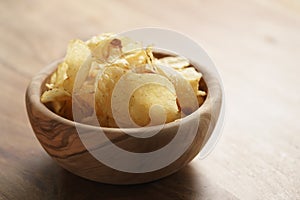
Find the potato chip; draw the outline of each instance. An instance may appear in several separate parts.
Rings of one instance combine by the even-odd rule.
[[[165,65],[169,67],[171,67],[175,69],[181,69],[186,67],[190,65],[190,63],[188,59],[178,56],[169,56],[171,57],[166,57],[156,60],[157,64]]]
[[[119,67],[114,66],[110,66],[105,69],[98,80],[98,83],[95,95],[95,102],[96,100],[95,106],[96,112],[99,122],[101,126],[112,127],[117,127],[117,126],[114,120],[111,108],[111,98],[114,87],[116,83],[120,78],[123,75],[127,72],[127,70]]]
[[[146,52],[142,49],[142,50],[131,52],[127,54],[125,54],[124,59],[126,59],[127,62],[130,63],[131,67],[133,68],[137,66],[139,66],[145,64],[146,64],[147,60],[146,61],[147,57],[147,56]]]
[[[90,51],[88,47],[83,41],[79,40],[73,40],[69,42],[67,53],[64,61],[68,66],[67,70],[66,71],[67,79],[64,81],[63,86],[69,93],[72,93],[75,78],[79,69],[90,54]]]
[[[71,94],[65,90],[61,88],[54,88],[50,90],[44,92],[41,97],[41,101],[42,103],[46,103],[55,101],[59,101],[70,100],[71,98]]]
[[[150,107],[158,102],[154,96],[152,101],[152,93],[159,92],[159,91],[153,90],[152,87],[148,87],[148,85],[154,85],[160,89],[160,85],[169,91],[167,94],[170,100],[175,96],[174,104],[176,108],[175,114],[178,110],[176,102],[176,94],[175,89],[173,85],[166,77],[156,74],[148,73],[144,73],[140,74],[133,72],[129,71],[122,76],[116,84],[113,90],[111,99],[112,103],[111,108],[119,126],[124,127],[137,127],[145,124],[138,120],[136,124],[131,119],[133,118],[129,112],[130,107],[133,106],[134,107],[144,103],[148,102],[148,105],[151,104],[151,106],[147,108],[147,106],[143,108],[149,110],[145,110],[142,114],[146,114],[142,117],[147,120],[147,117],[149,120],[149,114],[153,115],[154,121],[151,120],[151,125],[157,124],[159,121],[161,125],[165,122],[157,113],[149,111]],[[146,90],[142,93],[138,93],[143,95],[139,98],[138,96],[138,101],[131,104],[130,103],[131,98],[136,96],[135,93],[140,88],[145,88]],[[155,108],[160,108],[155,110],[164,116],[165,105],[162,102]],[[148,89],[150,88],[150,92],[155,91],[149,94],[148,93]],[[139,117],[138,113],[131,113]],[[165,114],[169,115],[169,111]],[[173,94],[171,97],[169,93]],[[162,100],[169,99],[166,98]]]
[[[118,39],[120,39],[122,43],[122,53],[126,55],[126,54],[134,52],[141,51],[143,48],[143,46],[141,42],[135,41],[130,38],[126,37],[118,37]]]
[[[56,72],[56,77],[55,82],[51,82],[54,84],[54,87],[58,87],[59,88],[63,87],[63,83],[67,78],[67,73],[66,73],[68,68],[68,64],[67,66],[66,62],[63,62],[59,64],[57,69]]]
[[[199,82],[202,76],[202,74],[196,71],[194,67],[187,67],[189,68],[184,68],[180,70],[177,71],[183,76],[184,80],[185,79],[189,82],[193,89],[195,93],[196,94],[198,90],[199,84]]]
[[[100,36],[97,38],[87,42],[87,44],[89,47],[92,55],[95,60],[100,63],[108,63],[108,64],[113,62],[120,58],[122,54],[122,44],[121,40],[114,37],[112,36],[114,35],[106,34],[108,35]]]
[[[199,105],[202,105],[203,104],[205,100],[205,96],[207,95],[206,92],[199,90],[197,92],[197,97]]]
[[[54,85],[56,81],[57,74],[57,70],[54,72],[53,73],[50,78],[50,84],[53,84]]]
[[[155,61],[156,65],[158,62],[158,66],[162,65],[163,66],[167,66],[171,67],[175,70],[181,75],[182,75],[185,80],[189,82],[189,83],[193,89],[194,92],[197,97],[199,105],[203,103],[205,98],[203,97],[207,94],[204,92],[199,90],[199,82],[202,76],[201,72],[196,71],[194,67],[187,67],[191,65],[190,64],[188,60],[184,58],[180,57],[164,57],[164,58],[156,60]],[[162,69],[158,67],[158,72],[162,75],[168,77],[168,76]],[[181,89],[186,89],[186,86]],[[182,104],[181,107],[185,107]],[[171,77],[168,78],[172,79]]]
[[[113,37],[115,35],[112,33],[105,33],[100,35],[94,36],[90,39],[86,41],[87,46],[88,46],[91,51],[95,50],[95,49],[99,44],[108,39]]]
[[[161,124],[162,117],[166,116],[165,123],[173,121],[180,118],[180,113],[176,101],[176,94],[170,91],[167,87],[158,84],[152,83],[154,84],[147,84],[137,89],[133,94],[130,100],[129,109],[130,115],[134,122],[140,126],[147,126],[151,121],[151,125],[156,125]],[[150,108],[155,105],[160,105],[165,113],[160,113],[159,111],[153,112],[152,119],[150,119]]]

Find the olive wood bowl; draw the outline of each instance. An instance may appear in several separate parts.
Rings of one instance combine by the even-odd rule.
[[[113,144],[125,150],[138,153],[145,152],[150,152],[162,148],[169,143],[176,134],[180,123],[180,120],[165,124],[161,131],[153,137],[145,138],[137,138],[123,133],[121,129],[113,128],[98,127],[79,123],[66,119],[56,114],[46,107],[40,100],[41,95],[45,89],[45,84],[61,60],[59,60],[47,66],[32,79],[26,91],[26,106],[29,119],[33,130],[37,138],[42,146],[46,151],[60,166],[74,174],[87,179],[99,182],[113,184],[135,184],[153,181],[167,176],[177,171],[189,163],[203,148],[214,131],[217,123],[220,119],[220,115],[223,105],[223,91],[218,74],[214,71],[206,67],[194,65],[202,74],[207,88],[208,94],[202,106],[181,122],[188,126],[194,119],[199,120],[199,124],[196,135],[191,144],[181,156],[169,165],[157,170],[141,173],[127,172],[114,169],[96,159],[85,146],[79,136],[77,130],[79,128],[87,134],[93,134],[101,129]],[[111,144],[106,144],[102,141],[98,141],[93,148],[100,150],[106,146]],[[128,130],[134,132],[142,132],[152,127],[134,128]]]

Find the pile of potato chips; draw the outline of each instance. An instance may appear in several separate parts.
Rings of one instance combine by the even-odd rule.
[[[41,95],[41,102],[45,103],[52,110],[59,115],[68,119],[73,120],[74,106],[76,107],[76,121],[89,124],[95,125],[99,123],[103,127],[120,127],[115,118],[120,116],[121,123],[123,119],[122,127],[130,127],[154,125],[171,122],[184,116],[180,113],[185,110],[184,105],[179,103],[177,87],[174,83],[172,76],[168,76],[159,66],[165,66],[175,71],[183,78],[184,82],[179,82],[183,86],[188,83],[197,100],[198,107],[202,104],[206,96],[206,92],[199,90],[199,84],[202,74],[198,72],[191,65],[188,59],[177,56],[166,56],[159,59],[154,57],[151,47],[144,48],[142,44],[125,37],[117,36],[113,34],[103,34],[94,37],[87,41],[75,40],[70,41],[65,58],[58,66],[56,71],[51,75],[50,79],[46,85],[48,89]],[[123,107],[112,105],[112,98],[118,98],[125,99],[126,95],[130,95],[127,107],[130,119],[125,115]],[[137,82],[142,83],[141,86],[132,91],[132,94],[126,94],[127,89]],[[164,110],[158,109],[154,109],[153,105],[158,105]],[[123,88],[115,90],[116,85]],[[92,116],[96,116],[97,122],[94,121]],[[122,80],[122,84],[117,83]],[[149,80],[155,80],[150,83]],[[113,91],[119,91],[117,94]]]

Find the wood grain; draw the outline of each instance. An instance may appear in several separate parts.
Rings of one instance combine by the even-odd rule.
[[[0,107],[0,199],[139,199],[144,198],[155,199],[300,199],[300,174],[298,169],[300,165],[299,136],[300,129],[299,122],[300,106],[299,78],[300,16],[300,5],[298,0],[256,0],[250,1],[228,0],[212,0],[160,1],[108,0],[98,1],[94,0],[64,1],[53,0],[48,2],[35,0],[18,1],[14,0],[9,1],[1,0],[0,5],[0,66],[1,70],[0,87],[1,94]],[[194,159],[191,164],[177,173],[165,179],[145,185],[124,187],[111,186],[84,180],[67,172],[60,167],[46,154],[33,134],[26,116],[24,96],[26,88],[32,76],[52,61],[63,56],[68,41],[72,38],[87,38],[98,33],[122,31],[143,26],[157,26],[173,29],[187,34],[202,45],[215,62],[222,76],[226,90],[227,114],[223,134],[214,151],[204,160]]]

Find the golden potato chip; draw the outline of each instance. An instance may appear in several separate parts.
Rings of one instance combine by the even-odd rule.
[[[68,65],[68,67],[66,71],[67,77],[68,78],[64,81],[63,86],[69,93],[72,93],[74,81],[76,77],[77,73],[79,69],[90,54],[90,51],[88,47],[83,41],[79,40],[71,40],[68,46],[67,54],[66,54],[64,62]]]
[[[169,67],[171,67],[175,69],[181,69],[186,67],[190,65],[190,63],[188,59],[178,56],[169,56],[171,57],[166,57],[156,60],[157,64],[165,65]]]
[[[204,102],[206,94],[207,96],[206,92],[199,90],[197,92],[197,98],[200,106],[201,105],[204,103]]]
[[[55,101],[59,101],[70,100],[71,98],[71,94],[65,90],[61,88],[54,88],[50,90],[44,92],[41,97],[41,101],[42,103],[46,103]]]
[[[99,35],[95,36],[88,40],[86,42],[87,45],[91,51],[95,50],[95,49],[99,44],[100,43],[101,43],[106,40],[113,37],[115,35],[112,33],[106,33]]]
[[[98,40],[88,41],[87,43],[90,49],[92,55],[98,63],[111,63],[120,58],[122,54],[122,43],[120,39],[113,37],[113,35],[106,35],[102,37],[97,38],[99,39]]]
[[[143,64],[146,64],[147,60],[147,56],[146,52],[142,49],[143,50],[140,50],[128,53],[129,54],[125,54],[124,59],[126,59],[127,62],[130,63],[131,68],[134,68],[135,66],[139,66]]]
[[[48,89],[53,89],[54,88],[54,84],[50,83],[46,83],[45,85],[47,88]]]
[[[103,72],[98,80],[98,83],[95,95],[95,99],[96,103],[95,104],[96,112],[99,122],[101,126],[112,127],[117,127],[117,126],[114,120],[111,108],[111,98],[114,87],[116,83],[120,78],[123,75],[128,71],[124,69],[119,67],[114,66],[110,66],[110,67],[105,68]]]
[[[63,87],[63,83],[66,78],[67,80],[67,73],[66,73],[68,68],[68,64],[67,66],[66,62],[63,62],[59,64],[57,69],[56,72],[56,77],[55,82],[52,83],[54,83],[54,87]]]
[[[118,39],[120,39],[122,43],[122,53],[126,55],[127,54],[133,52],[141,51],[143,48],[143,46],[141,42],[135,41],[130,38],[126,37],[120,37],[119,35]]]
[[[194,67],[187,67],[189,68],[184,68],[180,70],[177,71],[183,76],[184,80],[185,79],[189,82],[193,89],[195,93],[196,94],[198,90],[199,84],[199,82],[202,76],[202,74],[196,71]]]
[[[50,78],[50,84],[53,84],[54,85],[56,81],[57,74],[57,70],[54,72],[53,73]]]
[[[176,90],[177,100],[178,98],[178,104],[180,108],[183,112],[183,114],[187,115],[195,111],[199,106],[198,99],[197,101],[196,94],[198,88],[197,88],[195,92],[194,86],[195,87],[199,87],[194,85],[194,77],[190,77],[190,74],[193,74],[197,78],[196,74],[190,73],[183,70],[175,70],[169,67],[158,66],[158,70],[161,75],[164,76],[170,80],[174,86]],[[188,68],[183,68],[186,69]]]
[[[161,124],[165,122],[162,117],[166,116],[166,120],[173,118],[178,116],[178,109],[176,101],[176,94],[175,89],[172,83],[165,77],[157,74],[149,73],[144,73],[140,74],[129,71],[122,76],[116,84],[112,92],[111,105],[112,112],[116,118],[115,119],[118,125],[122,127],[133,127],[144,126],[149,123],[149,116],[150,114],[153,118],[150,125]],[[166,94],[160,94],[161,98],[161,103],[155,95],[159,93],[159,91]],[[173,108],[170,108],[171,103],[169,102],[173,102]],[[157,86],[157,90],[153,88]],[[155,109],[152,109],[152,104]],[[130,114],[130,108],[132,112]],[[134,118],[136,120],[131,120]],[[174,113],[176,113],[174,117]]]
[[[164,114],[166,118],[165,123],[173,121],[180,118],[180,113],[176,101],[176,94],[171,92],[167,87],[158,84],[152,83],[154,84],[147,84],[139,88],[135,91],[131,97],[129,107],[130,115],[134,122],[140,126],[144,126],[148,125],[151,120],[151,125],[155,125],[162,124],[161,120]],[[150,120],[150,108],[155,105],[160,105],[165,113],[162,113],[158,110],[154,111],[152,115]]]

